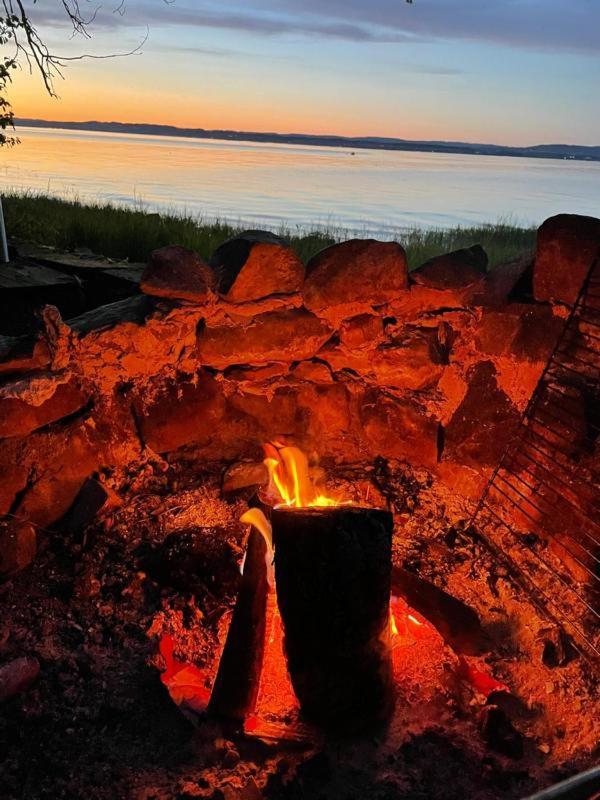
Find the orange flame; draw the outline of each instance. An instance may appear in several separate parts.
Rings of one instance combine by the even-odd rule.
[[[404,645],[414,644],[416,640],[426,640],[430,638],[439,636],[436,629],[423,617],[414,610],[401,598],[392,595],[390,603],[390,629],[393,647]]]
[[[298,508],[336,506],[343,503],[319,493],[310,475],[307,457],[299,448],[291,446],[283,446],[276,443],[270,443],[263,446],[265,454],[264,463],[267,467],[269,478],[269,484],[266,497],[276,505]]]

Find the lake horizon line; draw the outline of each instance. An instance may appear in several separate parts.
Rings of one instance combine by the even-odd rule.
[[[500,156],[518,158],[530,158],[592,162],[600,161],[600,145],[582,145],[559,143],[542,143],[525,146],[517,146],[457,141],[433,140],[414,140],[391,137],[380,137],[375,135],[355,137],[333,134],[288,133],[247,131],[224,129],[189,128],[155,123],[127,123],[115,121],[60,121],[31,118],[15,118],[14,122],[17,135],[20,127],[54,130],[139,135],[237,142],[283,144],[300,146],[385,151],[416,152],[429,152],[454,155]]]

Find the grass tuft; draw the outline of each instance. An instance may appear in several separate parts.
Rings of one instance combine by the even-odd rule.
[[[2,198],[8,235],[67,251],[87,248],[95,253],[115,259],[125,259],[135,262],[145,262],[152,250],[170,244],[178,244],[194,250],[207,260],[218,246],[243,228],[223,221],[206,221],[190,215],[161,214],[106,204],[84,204],[76,200],[66,200],[33,193],[7,193]],[[505,262],[533,249],[535,242],[535,229],[519,227],[506,220],[494,224],[446,229],[419,229],[398,230],[389,236],[402,244],[406,251],[410,269],[414,269],[433,256],[478,243],[482,245],[488,254],[491,266]],[[318,231],[294,231],[285,229],[276,231],[288,239],[292,247],[305,262],[326,246],[353,236],[352,232],[341,229]]]

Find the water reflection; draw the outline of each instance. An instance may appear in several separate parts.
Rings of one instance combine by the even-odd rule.
[[[356,150],[99,133],[21,129],[22,145],[2,153],[2,178],[6,187],[90,200],[142,205],[150,210],[166,210],[254,225],[304,227],[331,226],[383,236],[395,228],[411,226],[446,226],[493,222],[508,215],[514,220],[533,225],[560,211],[600,215],[600,163],[444,154]]]

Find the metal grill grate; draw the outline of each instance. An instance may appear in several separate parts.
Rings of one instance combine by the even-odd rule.
[[[576,648],[596,661],[600,657],[600,255],[593,264],[552,355],[514,435],[486,487],[471,521],[495,555],[506,563],[545,616],[557,623],[569,634]]]

